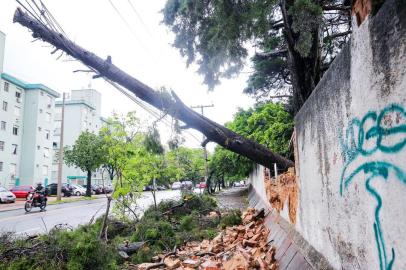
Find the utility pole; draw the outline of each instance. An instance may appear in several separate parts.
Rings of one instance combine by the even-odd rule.
[[[207,162],[208,160],[206,146],[204,143],[203,148],[204,152],[205,168],[205,182],[207,182],[208,176],[208,167]],[[213,107],[215,106],[212,104],[210,105],[201,105],[191,106],[191,108],[200,108],[201,112],[201,115],[204,116],[204,108]],[[206,138],[203,133],[203,143],[206,139]]]
[[[63,93],[62,111],[61,116],[60,138],[59,147],[59,155],[58,170],[58,174],[57,193],[57,201],[59,201],[61,200],[62,182],[62,178],[63,158],[63,145],[64,125],[64,121],[65,101],[65,93]]]

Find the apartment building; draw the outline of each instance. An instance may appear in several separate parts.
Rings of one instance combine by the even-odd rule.
[[[7,187],[15,185],[32,185],[39,182],[46,184],[51,177],[52,153],[53,120],[55,104],[55,98],[59,97],[59,93],[42,84],[30,84],[3,72],[3,64],[5,48],[5,34],[0,31],[0,141],[0,185]]]
[[[87,131],[97,134],[102,126],[104,122],[100,112],[101,106],[101,97],[100,93],[93,89],[83,89],[81,90],[71,90],[70,98],[65,101],[64,141],[64,146],[72,146],[82,132]],[[57,182],[58,172],[58,163],[59,147],[61,132],[62,108],[63,104],[62,101],[56,101],[56,112],[54,122],[53,144],[54,148],[54,155],[52,171],[52,182]],[[69,167],[64,163],[62,171],[62,181],[66,182],[84,184],[86,177],[86,173],[75,167]],[[100,183],[102,179],[101,171],[99,170],[93,174],[92,182],[96,184]]]

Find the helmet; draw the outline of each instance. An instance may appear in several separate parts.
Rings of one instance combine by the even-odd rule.
[[[41,187],[42,185],[41,181],[40,183],[39,181],[37,184],[37,187]]]

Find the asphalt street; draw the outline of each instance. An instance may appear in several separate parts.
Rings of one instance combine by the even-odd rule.
[[[40,212],[38,208],[33,208],[32,212],[26,214],[24,209],[22,209],[0,212],[0,231],[12,231],[21,234],[28,234],[45,233],[56,225],[59,224],[67,224],[73,227],[83,224],[89,223],[89,222],[93,216],[97,217],[101,215],[105,212],[106,202],[106,198],[100,199],[88,200],[55,205],[48,205],[45,212]],[[169,190],[167,191],[161,191],[157,192],[157,201],[169,199],[176,199],[180,197],[180,190]],[[151,192],[143,192],[137,203],[141,210],[144,209],[153,204],[153,201]]]

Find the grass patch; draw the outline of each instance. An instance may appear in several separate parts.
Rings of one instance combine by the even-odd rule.
[[[55,205],[67,203],[74,202],[90,200],[92,200],[97,199],[101,197],[98,197],[94,196],[90,197],[80,196],[82,197],[69,198],[71,197],[67,198],[61,199],[61,201],[56,201],[58,200],[48,202],[47,204],[50,205]]]

